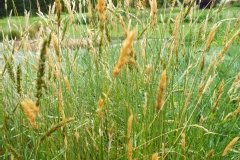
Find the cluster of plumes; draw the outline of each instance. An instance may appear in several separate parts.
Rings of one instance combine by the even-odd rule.
[[[157,21],[157,0],[151,0],[150,3],[151,7],[151,11],[150,15],[151,19],[151,26],[154,27],[156,25]]]
[[[163,109],[164,101],[164,97],[167,84],[167,74],[166,70],[164,70],[161,75],[160,82],[158,90],[156,104],[156,108],[157,110],[161,110]]]
[[[21,105],[23,109],[23,111],[30,123],[32,127],[32,128],[36,129],[37,127],[36,122],[36,118],[39,112],[39,109],[33,101],[29,99],[24,99],[21,103]]]
[[[114,68],[113,72],[113,76],[116,77],[117,77],[120,72],[122,68],[125,64],[131,64],[135,62],[134,57],[133,46],[134,40],[136,36],[137,33],[136,30],[131,31],[127,32],[127,36],[122,45],[120,53],[120,56],[117,63]]]
[[[96,5],[96,10],[97,10],[99,14],[99,19],[102,26],[105,22],[106,16],[106,15],[105,11],[106,13],[105,8],[105,0],[98,0],[97,7]]]

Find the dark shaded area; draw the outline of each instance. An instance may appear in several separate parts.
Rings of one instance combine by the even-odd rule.
[[[210,8],[215,5],[216,0],[197,0],[197,4],[198,4],[200,9],[209,8]]]
[[[0,17],[4,17],[9,16],[12,11],[12,16],[16,16],[23,15],[25,10],[30,11],[32,15],[36,14],[38,11],[38,5],[40,8],[41,12],[46,13],[48,12],[49,6],[53,4],[55,0],[6,0],[6,2],[5,4],[5,0],[0,0]],[[210,7],[215,5],[217,1],[218,2],[221,0],[196,0],[196,2],[199,6],[200,9],[210,8]],[[162,6],[164,6],[168,4],[168,1],[164,0],[158,0],[157,2],[159,7]],[[121,3],[124,4],[124,0],[113,0],[114,5],[117,5],[117,3]],[[97,2],[97,1],[98,0],[91,0],[93,7],[93,9]],[[77,8],[78,6],[79,2],[84,0],[75,0],[76,6]],[[146,3],[147,7],[150,7],[149,0],[146,0]],[[131,5],[134,6],[138,2],[136,1],[132,1]],[[85,11],[87,11],[87,6],[83,6],[82,10]],[[180,0],[180,2],[183,2],[183,0]],[[65,10],[63,7],[63,11]],[[75,9],[78,10],[78,8]]]
[[[51,4],[53,4],[54,0],[7,0],[5,4],[5,0],[0,0],[0,17],[4,17],[9,16],[12,10],[12,14],[13,16],[24,15],[24,10],[31,11],[31,14],[35,14],[38,10],[38,5],[39,3],[39,7],[42,12],[45,13],[48,11],[48,6]]]
[[[5,4],[5,0],[0,0],[0,17],[4,17],[9,16],[12,11],[12,14],[10,15],[15,16],[24,15],[24,11],[26,10],[31,12],[32,15],[35,15],[38,11],[38,3],[40,8],[40,9],[44,14],[48,13],[49,8],[50,7],[48,6],[53,4],[55,0],[6,0],[6,2]],[[96,5],[97,1],[98,0],[91,0],[93,7]],[[84,0],[75,0],[76,6],[77,8],[79,3],[79,2]],[[61,0],[63,8],[62,9],[63,12],[66,11],[66,8],[64,8],[64,4],[62,0]],[[83,11],[87,11],[87,6],[83,6]],[[118,1],[114,0],[115,5],[117,2]],[[78,8],[75,9],[78,10]]]

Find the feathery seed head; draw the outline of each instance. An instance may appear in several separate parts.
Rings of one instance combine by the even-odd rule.
[[[231,140],[227,146],[225,148],[222,154],[222,156],[226,156],[228,153],[230,151],[240,138],[240,137],[235,137],[235,138]]]
[[[167,74],[166,70],[164,70],[161,75],[160,82],[158,90],[156,104],[156,108],[157,110],[161,110],[163,109],[164,99],[165,92],[167,84]]]
[[[132,48],[134,40],[136,36],[136,31],[134,30],[129,32],[128,31],[127,36],[122,45],[120,52],[120,56],[118,61],[114,68],[113,72],[113,76],[116,77],[117,77],[122,67],[129,62],[130,59],[133,52],[132,53]]]
[[[36,129],[37,127],[36,122],[36,118],[39,112],[39,109],[33,101],[29,99],[23,99],[25,100],[21,101],[21,105],[23,109],[24,113],[29,121],[32,127],[32,128]]]

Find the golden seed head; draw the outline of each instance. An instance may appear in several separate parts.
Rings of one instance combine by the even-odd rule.
[[[104,24],[106,18],[105,13],[106,15],[105,10],[105,0],[98,0],[98,4],[97,4],[96,8],[99,13],[99,17],[101,24]]]
[[[181,146],[184,151],[186,148],[186,137],[185,133],[182,133],[181,138]]]
[[[131,114],[128,119],[128,124],[127,137],[130,138],[132,131],[133,117],[133,115]]]
[[[102,110],[104,106],[104,100],[100,97],[98,101],[98,108]]]
[[[65,134],[64,139],[64,145],[65,149],[66,149],[68,145],[67,136]]]
[[[135,30],[129,32],[128,31],[127,36],[122,45],[120,52],[120,56],[118,61],[114,68],[113,72],[113,76],[116,77],[117,77],[120,72],[121,68],[131,60],[132,56],[131,56],[133,53],[132,49],[133,43],[137,33],[136,32]]]
[[[149,63],[146,67],[145,71],[146,75],[150,75],[150,74],[152,70],[152,65],[150,64]]]
[[[69,81],[66,75],[64,78],[64,83],[67,91],[70,92],[71,88],[70,82]]]
[[[156,105],[156,109],[161,110],[163,109],[164,99],[165,92],[167,84],[167,74],[166,70],[164,70],[161,76],[160,81],[160,82],[157,95]]]
[[[25,99],[21,101],[21,105],[23,109],[24,113],[27,117],[27,118],[29,121],[32,127],[32,128],[36,129],[37,127],[36,122],[36,118],[39,112],[39,109],[33,101],[29,99]]]
[[[150,15],[151,19],[151,26],[154,27],[157,23],[157,0],[151,0],[151,11]]]
[[[59,45],[58,38],[55,34],[52,34],[52,39],[53,47],[57,57],[58,57],[58,61],[60,62],[61,61],[60,54],[60,49]]]
[[[159,158],[158,157],[158,153],[155,153],[153,154],[151,159],[154,160],[158,160]]]
[[[61,12],[62,8],[61,1],[59,0],[55,0],[55,5],[56,9],[57,17],[58,26],[60,26],[60,24]]]
[[[228,153],[233,147],[237,142],[238,141],[240,137],[235,137],[234,139],[229,142],[229,143],[225,148],[222,154],[222,156],[226,156]]]
[[[218,26],[216,25],[214,25],[211,29],[206,41],[205,47],[204,51],[205,49],[205,53],[206,52],[209,50],[213,40],[215,36],[216,32]]]
[[[129,139],[128,144],[128,160],[132,160],[133,150],[132,141],[133,140]]]
[[[75,131],[75,135],[74,133],[76,141],[78,144],[79,142],[79,140],[80,136],[78,131]]]

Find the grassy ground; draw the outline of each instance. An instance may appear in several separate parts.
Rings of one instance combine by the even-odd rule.
[[[103,29],[98,20],[92,21],[87,25],[83,24],[82,17],[87,14],[75,15],[72,25],[68,14],[62,16],[61,26],[58,30],[56,16],[30,18],[30,24],[40,23],[44,29],[39,36],[32,36],[41,42],[45,39],[41,51],[34,53],[24,50],[24,47],[14,52],[11,43],[4,38],[4,69],[1,77],[3,92],[2,96],[1,119],[0,158],[7,159],[13,157],[17,159],[150,159],[155,156],[160,159],[236,159],[240,157],[239,143],[240,105],[240,37],[239,8],[231,8],[200,10],[193,8],[192,12],[185,17],[181,16],[178,23],[177,17],[186,12],[182,8],[172,9],[159,9],[157,16],[157,25],[153,27],[148,26],[151,22],[150,11],[144,10],[139,13],[135,9],[128,12],[120,7],[107,14],[107,21]],[[119,59],[122,43],[126,36],[119,17],[121,14],[126,26],[130,26],[128,32],[137,28],[137,36],[126,52],[134,53],[136,56],[129,55],[118,76],[114,77],[113,72]],[[69,38],[90,38],[89,45],[85,48],[73,48],[63,47],[59,40]],[[16,17],[8,20],[23,30],[19,37],[19,41],[25,41],[28,37],[29,30],[24,30],[23,17]],[[0,21],[2,29],[7,27],[7,18]],[[156,103],[162,103],[161,110],[157,108]],[[49,42],[50,33],[55,34]],[[39,29],[33,33],[38,34]],[[217,26],[216,31],[213,26]]]

